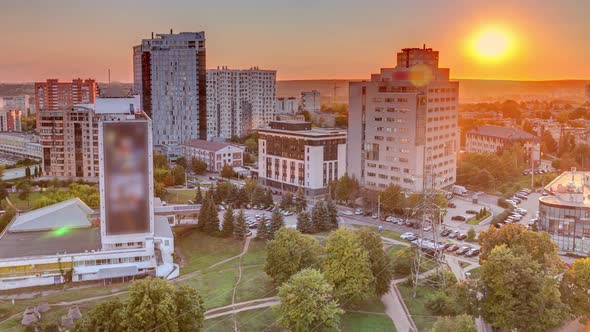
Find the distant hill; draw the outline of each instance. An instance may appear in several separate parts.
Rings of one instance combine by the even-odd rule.
[[[459,79],[460,84],[459,99],[461,103],[474,102],[490,102],[511,99],[518,101],[525,100],[563,100],[571,102],[584,102],[584,88],[586,84],[590,84],[590,80],[566,80],[544,81],[520,81],[496,80]],[[302,91],[319,90],[322,97],[322,103],[326,104],[337,103],[348,103],[348,82],[359,80],[337,80],[323,79],[321,80],[299,80],[277,81],[277,97],[299,96]],[[21,94],[33,95],[34,83],[0,83],[0,96],[23,95]],[[112,85],[120,85],[130,89],[132,83],[121,83],[113,82]],[[99,83],[99,87],[104,87],[107,83]]]

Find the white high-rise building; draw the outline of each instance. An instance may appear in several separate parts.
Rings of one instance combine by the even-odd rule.
[[[207,71],[207,138],[219,137],[226,138],[245,135],[249,130],[265,127],[274,119],[275,109],[276,81],[276,70],[263,70],[256,67],[244,70],[222,67]]]
[[[276,100],[275,105],[276,113],[285,114],[294,114],[298,112],[299,110],[299,102],[297,98],[295,97],[277,97]]]
[[[380,74],[373,74],[370,81],[350,83],[349,106],[348,153],[347,168],[350,176],[355,176],[367,189],[382,190],[391,184],[398,185],[403,189],[409,191],[421,191],[425,169],[431,169],[429,177],[438,189],[455,184],[457,153],[459,146],[458,111],[458,82],[449,80],[449,68],[438,68],[438,51],[425,48],[406,48],[397,54],[397,66],[393,68],[382,68]]]
[[[157,150],[169,154],[178,154],[182,143],[194,139],[205,139],[207,134],[206,99],[205,32],[182,32],[174,35],[171,30],[171,34],[158,34],[150,39],[143,39],[141,45],[133,47],[134,73],[134,93],[141,95],[141,106],[145,113],[153,119],[153,143]]]
[[[311,90],[313,91],[305,91],[301,93],[301,104],[302,108],[304,111],[315,112],[319,112],[321,109],[321,101],[320,96],[321,98],[320,92],[316,90]]]

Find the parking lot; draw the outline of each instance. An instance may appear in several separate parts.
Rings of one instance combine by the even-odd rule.
[[[250,209],[243,209],[245,217],[247,218],[249,217],[255,220],[257,215],[264,215],[266,220],[270,220],[272,212],[264,210]],[[286,227],[295,228],[296,226],[297,216],[298,215],[294,214],[289,216],[283,216],[284,221]],[[218,216],[220,223],[220,229],[223,222],[223,216],[226,210],[218,211]],[[250,228],[253,236],[256,236],[256,228]],[[239,210],[233,210],[236,216]]]

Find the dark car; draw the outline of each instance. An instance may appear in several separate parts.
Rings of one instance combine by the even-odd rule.
[[[460,247],[456,245],[453,245],[449,246],[447,249],[446,247],[447,252],[453,252],[458,250],[459,248]]]
[[[461,247],[460,249],[456,251],[456,254],[459,255],[463,255],[468,252],[468,251],[472,249],[468,247]]]
[[[412,227],[413,225],[414,224],[410,221],[407,221],[403,224],[407,227]]]
[[[361,215],[366,216],[371,216],[372,214],[370,211],[366,211]]]
[[[458,235],[457,238],[458,240],[462,240],[466,239],[467,235],[462,233]]]
[[[450,208],[456,208],[456,204],[453,203],[451,202],[447,204],[447,207]]]
[[[448,236],[451,232],[451,230],[450,229],[446,229],[442,231],[440,235],[444,237]]]
[[[453,245],[449,243],[444,243],[442,246],[442,248],[446,250],[447,249]]]
[[[451,219],[455,221],[466,221],[466,218],[465,217],[460,215],[455,215],[457,216],[453,216]]]

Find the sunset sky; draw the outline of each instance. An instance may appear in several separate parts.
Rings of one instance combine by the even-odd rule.
[[[0,55],[0,82],[15,82],[43,80],[50,77],[68,80],[74,77],[90,77],[106,82],[108,67],[112,72],[112,80],[132,82],[132,46],[149,37],[151,32],[164,33],[173,28],[175,32],[205,30],[207,40],[207,68],[226,65],[232,68],[246,68],[252,66],[277,70],[278,79],[367,78],[381,67],[395,66],[395,52],[404,47],[420,47],[424,44],[440,51],[440,65],[451,68],[453,78],[512,79],[517,80],[590,79],[590,0],[467,1],[327,0],[193,0],[103,0],[95,1],[77,0],[1,0],[0,7],[1,50]],[[509,43],[503,55],[493,61],[473,51],[473,44],[481,45],[497,37],[498,32]]]

